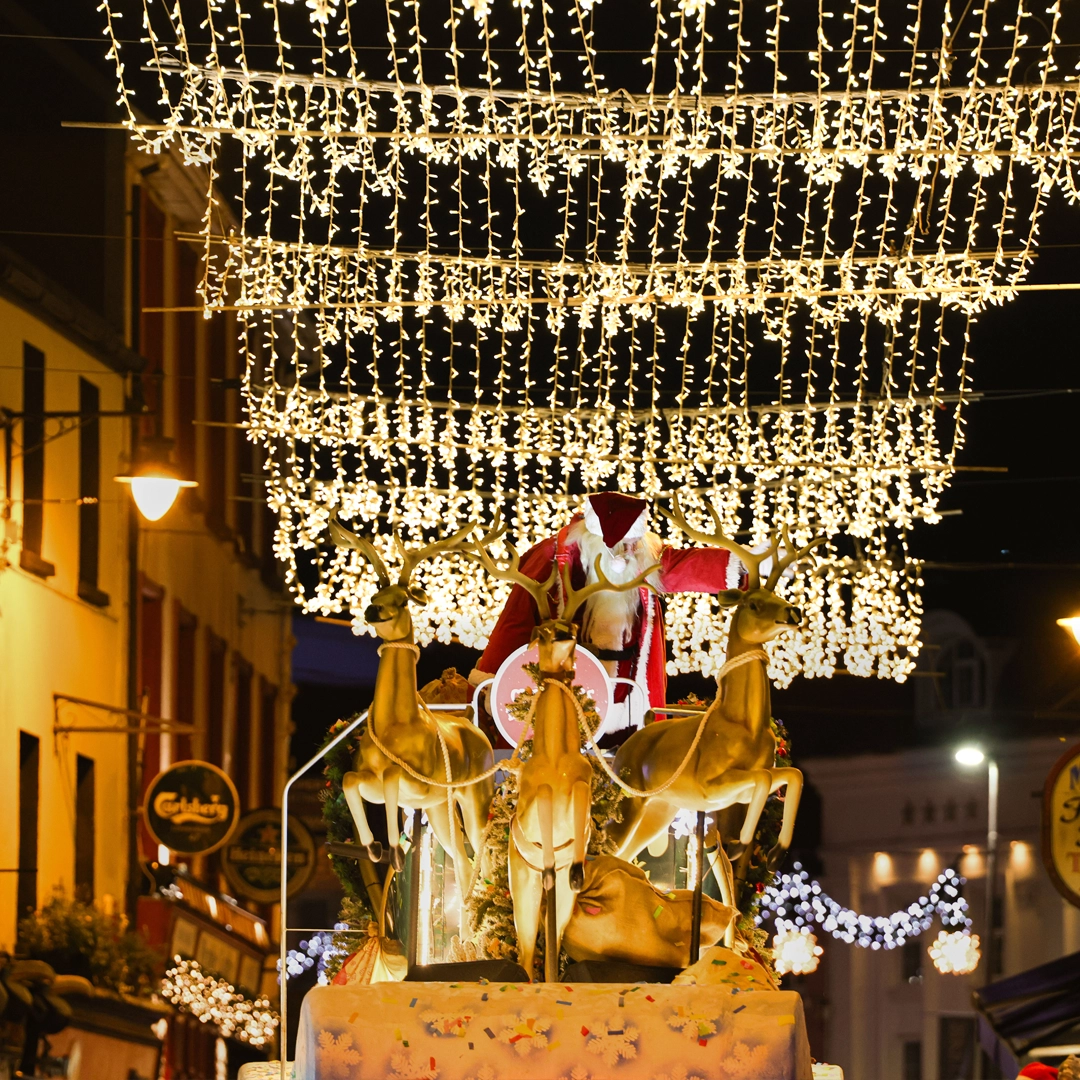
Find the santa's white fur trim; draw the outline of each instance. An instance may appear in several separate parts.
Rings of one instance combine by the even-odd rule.
[[[603,531],[600,521],[588,498],[586,498],[583,507],[583,520],[588,531],[596,536],[603,537]],[[646,528],[647,512],[647,507],[641,513],[622,538],[622,542],[640,539],[645,535]]]
[[[741,581],[744,570],[743,564],[739,558],[733,554],[729,554],[729,559],[726,567],[725,580],[725,586],[729,589],[737,589],[741,586]]]

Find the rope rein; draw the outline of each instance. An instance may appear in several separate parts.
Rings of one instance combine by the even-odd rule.
[[[659,786],[649,790],[643,790],[632,787],[615,774],[595,741],[592,731],[585,720],[585,714],[576,696],[564,683],[546,679],[544,685],[557,685],[570,696],[578,715],[579,725],[586,734],[587,740],[608,777],[626,793],[634,797],[644,798],[658,795],[673,786],[689,764],[702,738],[710,710],[704,710],[693,740],[683,760],[669,779]],[[767,662],[767,654],[761,649],[751,650],[725,662],[717,676],[718,685],[729,672],[747,663],[760,659]]]
[[[544,686],[556,685],[571,698],[578,716],[579,725],[585,733],[590,746],[596,754],[609,778],[628,794],[635,797],[646,797],[661,793],[671,787],[686,769],[702,737],[709,710],[704,711],[693,741],[686,755],[673,775],[662,786],[646,791],[631,787],[613,772],[595,741],[593,731],[586,722],[584,711],[569,686],[559,680],[547,679],[542,681],[537,693],[532,696],[528,713],[522,724],[522,733],[510,759],[496,764],[475,777],[454,782],[445,737],[435,717],[431,717],[435,724],[442,752],[446,777],[445,782],[421,774],[406,761],[389,750],[377,736],[371,723],[367,724],[366,731],[377,749],[392,762],[400,767],[411,777],[419,782],[450,791],[482,782],[501,770],[513,767],[513,763],[519,761],[519,753],[531,726]],[[767,653],[756,648],[726,662],[717,674],[717,684],[732,670],[755,660],[767,661]],[[386,647],[416,647],[403,643],[387,643]],[[418,702],[423,709],[425,704],[418,696]]]

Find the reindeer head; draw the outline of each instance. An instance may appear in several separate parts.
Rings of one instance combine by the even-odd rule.
[[[420,587],[410,583],[411,574],[419,563],[438,554],[449,553],[472,554],[465,538],[476,529],[475,523],[470,523],[449,538],[429,544],[417,549],[407,549],[395,533],[395,542],[401,554],[402,564],[397,583],[393,582],[380,555],[370,540],[346,530],[332,514],[329,523],[330,538],[336,546],[355,550],[361,553],[375,571],[378,587],[364,613],[364,618],[384,641],[411,641],[413,630],[409,608],[409,601],[422,605],[428,604],[428,596]]]
[[[573,588],[569,566],[562,567],[562,589],[565,602],[562,614],[557,617],[552,615],[549,594],[561,570],[555,565],[545,581],[539,582],[520,572],[520,557],[511,544],[506,544],[510,559],[505,566],[496,563],[487,548],[492,541],[502,537],[506,530],[498,514],[490,531],[473,545],[473,552],[491,576],[511,581],[525,589],[535,601],[540,621],[533,632],[530,643],[538,646],[541,670],[547,672],[574,672],[578,628],[573,618],[592,595],[605,590],[626,591],[646,585],[646,578],[659,569],[659,564],[651,566],[632,580],[624,583],[612,583],[603,573],[599,555],[594,566],[597,580],[579,589]]]
[[[801,625],[802,613],[800,609],[777,596],[774,590],[784,570],[798,561],[824,540],[818,539],[801,549],[795,549],[785,527],[771,534],[767,550],[756,554],[723,535],[719,516],[712,506],[707,506],[714,525],[714,533],[707,533],[688,524],[680,509],[677,496],[672,497],[672,510],[661,509],[661,513],[691,539],[700,544],[721,547],[736,555],[746,568],[748,576],[748,590],[729,589],[717,594],[721,605],[735,607],[732,626],[735,633],[744,641],[755,644],[767,642],[787,630]],[[761,564],[770,558],[774,562],[766,581],[762,583],[760,573]],[[786,554],[779,555],[782,547]]]

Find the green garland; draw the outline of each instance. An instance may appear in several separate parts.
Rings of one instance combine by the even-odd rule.
[[[350,738],[341,743],[326,755],[324,770],[326,781],[320,796],[328,841],[346,843],[355,841],[353,818],[344,797],[342,779],[346,773],[353,770],[357,743],[364,729],[362,724]],[[358,861],[351,858],[330,855],[331,865],[342,885],[347,899],[365,910],[368,920],[372,915]],[[337,721],[329,730],[321,746],[326,747],[345,727],[356,719],[356,715]]]

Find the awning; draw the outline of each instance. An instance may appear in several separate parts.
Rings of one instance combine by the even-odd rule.
[[[1075,953],[991,984],[973,993],[973,1003],[979,1015],[980,1040],[986,1052],[1008,1078],[1014,1078],[1022,1067],[1032,1061],[1043,1061],[1054,1066],[1069,1055],[1080,1052],[1080,953]]]

